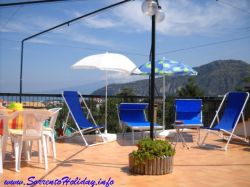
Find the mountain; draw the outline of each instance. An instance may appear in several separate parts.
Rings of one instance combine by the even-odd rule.
[[[250,77],[250,64],[240,60],[217,60],[201,66],[193,68],[198,72],[198,76],[193,77],[196,84],[204,91],[205,95],[209,96],[224,95],[226,92],[234,90],[237,88],[244,87],[244,83],[243,78]],[[115,95],[120,92],[124,88],[131,88],[136,95],[148,95],[148,79],[144,79],[146,80],[141,80],[123,84],[112,84],[108,86],[108,95]],[[186,77],[166,77],[166,95],[175,95],[177,89],[185,85],[189,77],[185,76]],[[156,78],[155,81],[156,88],[160,96],[163,92],[162,78]],[[105,86],[93,92],[92,94],[103,95],[105,94]]]
[[[70,90],[76,90],[83,94],[90,94],[94,90],[99,88],[103,86],[104,84],[105,86],[105,81],[101,81],[97,82],[91,83],[75,86],[69,87],[60,88],[62,89],[48,90],[40,92],[35,92],[38,93],[43,93],[56,94],[60,94],[63,92],[61,91]]]

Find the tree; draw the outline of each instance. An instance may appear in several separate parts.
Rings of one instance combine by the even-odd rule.
[[[124,88],[116,95],[123,98],[124,99],[123,102],[134,102],[135,99],[127,97],[130,96],[135,96],[135,95],[132,89],[128,88]]]
[[[250,77],[244,77],[243,79],[242,77],[240,84],[238,84],[235,88],[235,90],[240,91],[245,91],[249,92],[250,90]]]
[[[183,97],[199,97],[204,96],[204,92],[196,85],[193,78],[189,78],[187,84],[183,87],[182,87],[179,89],[177,91],[178,96]]]
[[[250,83],[250,77],[245,77],[241,79],[244,83]]]

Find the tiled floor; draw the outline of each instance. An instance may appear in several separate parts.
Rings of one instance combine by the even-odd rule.
[[[43,164],[39,164],[36,155],[32,158],[31,162],[22,161],[20,173],[16,173],[14,169],[14,160],[9,153],[7,159],[4,163],[4,173],[1,177],[0,182],[1,187],[5,180],[22,180],[25,184],[30,183],[35,180],[53,180],[60,179],[67,176],[74,180],[77,177],[83,179],[87,177],[85,181],[90,180],[94,180],[98,183],[104,180],[109,181],[110,186],[141,186],[145,187],[160,186],[221,186],[225,187],[232,186],[250,186],[250,145],[246,145],[230,144],[228,151],[213,150],[200,148],[195,144],[196,137],[192,137],[193,133],[186,135],[190,149],[183,148],[180,142],[177,144],[176,153],[174,160],[174,171],[170,174],[158,176],[134,175],[130,174],[128,170],[128,154],[137,147],[130,144],[126,137],[117,141],[101,145],[85,148],[81,143],[77,137],[57,142],[57,157],[56,161],[49,157],[49,168],[46,172],[43,167]],[[214,136],[210,136],[208,144],[224,145],[224,142]],[[28,178],[33,176],[36,178],[28,182]],[[10,145],[8,151],[12,150]],[[81,186],[92,186],[86,184]],[[98,186],[106,186],[104,185],[95,185]],[[64,186],[62,184],[58,186]]]

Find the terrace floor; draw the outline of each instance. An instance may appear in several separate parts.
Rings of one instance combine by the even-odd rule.
[[[174,158],[174,170],[172,174],[154,176],[136,175],[129,173],[128,168],[128,154],[137,147],[133,145],[126,136],[125,139],[120,138],[116,141],[96,146],[88,147],[82,146],[78,137],[58,141],[56,145],[57,149],[57,159],[55,160],[49,156],[49,169],[46,171],[43,164],[39,164],[36,156],[33,156],[30,162],[22,161],[20,173],[15,172],[14,160],[9,153],[4,164],[4,172],[0,179],[0,186],[2,186],[5,180],[23,180],[25,184],[30,176],[35,176],[36,180],[42,179],[47,180],[55,180],[67,176],[74,180],[77,177],[83,179],[86,177],[90,180],[94,180],[97,182],[100,180],[114,181],[114,184],[109,186],[141,186],[145,187],[160,186],[211,186],[250,186],[250,145],[230,144],[228,151],[215,150],[200,148],[195,143],[196,137],[195,133],[189,133],[185,135],[189,141],[188,144],[191,148],[189,149],[183,148],[181,143],[177,143],[176,154]],[[210,136],[207,143],[217,145],[224,145],[224,142],[214,136]],[[7,151],[11,150],[10,144]],[[82,185],[85,186],[92,186],[90,185]]]

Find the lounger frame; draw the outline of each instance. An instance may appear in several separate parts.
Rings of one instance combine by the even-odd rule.
[[[221,112],[223,105],[225,102],[227,98],[230,93],[237,93],[235,92],[227,92],[229,93],[225,94],[221,103],[218,108],[209,128],[205,130],[207,130],[207,131],[203,139],[200,144],[202,146],[206,146],[204,143],[209,133],[211,133],[215,134],[224,139],[228,141],[227,142],[226,145],[222,148],[218,148],[222,150],[227,150],[228,148],[228,146],[232,138],[236,138],[247,143],[249,143],[249,141],[247,138],[247,134],[245,120],[244,114],[243,112],[246,105],[249,97],[249,93],[247,92],[238,92],[244,94],[246,94],[246,97],[244,103],[238,116],[234,124],[234,126],[232,129],[232,131],[228,131],[223,129],[215,130],[214,131],[213,127],[216,120],[218,124],[220,120],[219,117],[219,113]],[[235,134],[234,135],[235,129],[236,129],[240,119],[241,116],[244,130],[244,137],[241,137]],[[226,133],[229,136],[225,136]]]
[[[63,133],[64,135],[67,128],[68,127],[74,132],[70,135],[72,136],[76,134],[80,134],[86,146],[90,146],[102,144],[107,142],[106,141],[103,136],[100,130],[101,129],[104,127],[98,127],[98,126],[89,108],[86,103],[86,102],[80,93],[81,92],[75,92],[78,94],[80,101],[79,99],[80,104],[82,102],[87,111],[87,115],[86,118],[90,117],[93,122],[93,126],[94,124],[97,128],[90,127],[88,128],[80,128],[80,127],[76,120],[74,115],[71,110],[71,109],[66,100],[64,96],[64,92],[63,91],[62,95],[66,105],[69,110],[68,114],[67,115],[66,120],[63,125]],[[92,131],[96,131],[100,136],[103,142],[99,143],[89,144],[84,136],[84,133],[87,133]],[[68,120],[70,116],[71,116],[74,121],[77,128],[76,130],[68,125]],[[83,113],[84,115],[84,112]]]

